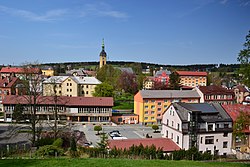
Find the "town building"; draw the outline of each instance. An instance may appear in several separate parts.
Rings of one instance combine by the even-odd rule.
[[[223,104],[231,104],[235,103],[234,92],[234,91],[230,89],[224,88],[221,86],[213,85],[209,85],[211,86],[201,86],[194,88],[200,94],[201,98],[201,102],[213,102]]]
[[[0,71],[1,78],[10,77],[17,77],[21,79],[25,79],[30,75],[36,74],[34,75],[39,74],[41,73],[41,70],[38,68],[26,67],[28,68],[18,67],[11,67],[7,66],[9,67],[2,67],[2,69]]]
[[[188,71],[176,71],[178,74],[180,78],[180,84],[186,86],[193,87],[202,86],[206,86],[207,84],[207,72]]]
[[[236,101],[236,103],[242,104],[246,99],[246,97],[250,96],[250,93],[245,86],[241,85],[237,85],[233,90],[234,90]]]
[[[233,136],[232,143],[232,148],[239,151],[243,152],[250,153],[250,122],[245,122],[245,124],[242,130],[242,136]],[[241,112],[245,113],[250,119],[250,105],[236,104],[231,104],[229,105],[222,105],[225,110],[230,116],[233,119],[234,125]]]
[[[172,139],[181,149],[189,150],[192,147],[196,147],[199,151],[204,152],[208,152],[212,154],[219,155],[226,155],[231,153],[232,134],[233,128],[233,123],[230,117],[220,104],[216,103],[209,104],[207,103],[184,103],[180,102],[171,104],[166,110],[163,115],[162,124],[162,133],[164,137]]]
[[[139,116],[133,113],[114,113],[113,111],[111,121],[117,124],[137,124],[139,121]]]
[[[99,56],[100,56],[99,68],[102,68],[102,66],[106,65],[107,57],[107,55],[105,51],[104,40],[103,38],[102,47],[102,51],[101,51]]]
[[[154,77],[152,76],[148,76],[144,78],[146,79],[143,80],[143,89],[149,90],[153,88],[154,86]]]
[[[113,102],[113,97],[75,97],[61,96],[56,98],[51,96],[40,96],[36,98],[36,110],[37,116],[39,120],[54,120],[54,114],[57,110],[58,120],[73,122],[109,122],[111,121]],[[2,102],[3,106],[2,110],[4,111],[5,115],[5,121],[9,122],[13,121],[12,116],[16,105],[22,105],[24,109],[24,113],[27,120],[29,120],[33,105],[33,99],[30,103],[28,96],[24,96],[8,95]]]
[[[109,149],[115,149],[113,148],[124,150],[124,149],[129,150],[130,147],[135,146],[143,145],[145,147],[149,147],[153,145],[154,145],[156,149],[163,149],[161,150],[165,153],[170,153],[177,150],[180,150],[180,147],[173,142],[172,140],[165,138],[143,138],[139,139],[135,139],[117,140],[110,140],[108,141],[108,145]]]
[[[49,66],[45,66],[41,68],[42,74],[43,75],[48,77],[53,76],[54,76],[55,71],[54,71],[53,67]]]
[[[44,80],[42,84],[43,84],[43,96],[55,96],[53,95],[62,96],[76,96],[93,97],[93,94],[95,90],[96,85],[101,84],[101,82],[97,79],[94,77],[65,76],[54,76]]]
[[[171,103],[176,102],[197,103],[201,102],[200,101],[200,97],[198,93],[194,90],[140,90],[134,97],[134,113],[138,115],[139,115],[139,123],[142,124],[146,125],[151,124],[160,124],[162,119],[162,114],[167,108]]]
[[[154,82],[158,83],[162,85],[165,85],[166,87],[168,86],[171,72],[167,70],[160,70],[156,72],[154,76]]]

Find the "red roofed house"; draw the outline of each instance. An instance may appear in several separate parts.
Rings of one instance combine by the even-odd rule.
[[[249,123],[245,125],[244,131],[245,135],[245,138],[234,137],[232,141],[232,148],[239,150],[243,152],[247,152],[250,153],[250,121]],[[235,122],[237,118],[240,114],[240,112],[245,112],[250,118],[250,105],[234,104],[232,105],[223,105],[223,107],[233,120],[233,122]]]
[[[188,71],[175,71],[179,74],[180,80],[180,84],[186,86],[193,87],[202,86],[206,86],[207,84],[207,72]]]
[[[180,150],[180,147],[176,144],[171,139],[165,138],[144,138],[140,139],[129,139],[113,140],[109,140],[108,143],[109,148],[111,149],[115,148],[124,150],[126,148],[127,151],[131,146],[139,146],[141,143],[144,147],[153,145],[157,148],[155,149],[162,148],[163,152],[168,153],[172,152],[176,150]]]
[[[6,78],[4,77],[11,76],[20,78],[22,77],[26,77],[27,74],[38,74],[42,71],[40,69],[36,68],[29,68],[13,67],[2,67],[2,69],[0,71],[1,78]]]
[[[47,120],[54,119],[55,104],[57,105],[58,117],[59,120],[65,120],[75,122],[109,122],[111,121],[113,102],[113,97],[76,97],[62,96],[58,97],[56,101],[53,96],[39,96],[37,99],[37,114],[40,120]],[[29,120],[29,113],[31,110],[30,104],[27,99],[27,96],[20,96],[10,95],[5,98],[2,103],[3,105],[3,110],[5,113],[5,121],[12,121],[12,114],[14,110],[16,105],[19,104],[23,105],[26,116]]]
[[[234,95],[234,91],[230,89],[224,88],[221,86],[213,85],[209,85],[211,86],[201,86],[197,88],[195,88],[200,95],[201,97],[201,102],[209,102],[207,103],[213,102],[223,104],[233,104],[235,101]]]

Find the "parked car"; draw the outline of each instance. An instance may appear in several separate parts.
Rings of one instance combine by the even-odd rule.
[[[109,136],[112,138],[117,137],[121,137],[121,135],[119,131],[118,130],[114,130],[110,132],[109,131]]]

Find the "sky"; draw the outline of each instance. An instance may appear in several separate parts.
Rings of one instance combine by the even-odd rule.
[[[129,61],[153,63],[168,65],[211,64],[232,64],[237,63],[237,57],[244,44],[246,35],[250,29],[250,0],[21,0],[0,0],[0,64],[9,65],[18,65],[35,62],[44,63],[79,62],[99,61],[99,54],[101,50],[102,39],[104,39],[105,45],[105,50],[108,56],[108,61]]]

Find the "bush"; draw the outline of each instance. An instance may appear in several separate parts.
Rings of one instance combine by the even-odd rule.
[[[63,149],[56,147],[58,146],[50,145],[46,145],[41,147],[36,151],[36,155],[39,156],[43,156],[41,157],[48,156],[56,156],[57,153],[58,156],[63,155]]]
[[[46,138],[42,138],[38,140],[36,145],[39,147],[41,146],[48,145],[52,145],[54,140],[53,138],[45,137]]]
[[[55,140],[52,145],[56,146],[60,148],[61,148],[63,143],[63,139],[59,138]]]

